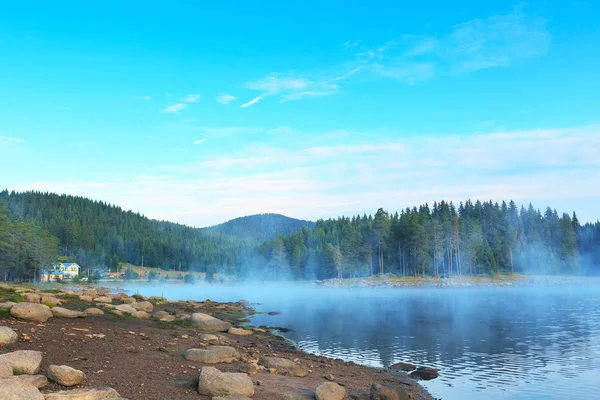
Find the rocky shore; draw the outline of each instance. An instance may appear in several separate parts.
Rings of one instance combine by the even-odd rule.
[[[4,400],[94,400],[98,399],[163,400],[195,399],[236,400],[293,400],[308,399],[327,400],[360,399],[368,400],[433,399],[416,381],[405,373],[406,366],[384,370],[370,368],[351,363],[303,353],[281,337],[274,335],[269,327],[251,327],[247,319],[254,311],[248,302],[225,303],[186,301],[168,301],[162,298],[114,293],[98,288],[42,292],[38,289],[0,284],[0,398]],[[419,368],[410,375],[417,379],[428,379],[437,375],[437,371]]]

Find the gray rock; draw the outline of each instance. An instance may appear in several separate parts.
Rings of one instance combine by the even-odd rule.
[[[130,314],[133,315],[137,310],[129,305],[125,304],[121,304],[114,307],[115,309],[124,313]]]
[[[17,303],[9,301],[5,302],[0,303],[0,309],[10,309]]]
[[[111,388],[107,387],[100,387],[102,388],[86,389],[76,389],[45,394],[45,400],[103,400],[114,399],[121,398],[117,391]]]
[[[13,369],[11,364],[7,361],[3,359],[0,359],[0,379],[3,379],[8,378],[13,376]]]
[[[203,367],[199,379],[198,390],[200,394],[210,396],[224,396],[237,394],[250,397],[254,396],[254,387],[251,379],[248,375],[241,373],[223,373],[213,367]]]
[[[16,332],[10,328],[4,326],[0,326],[0,346],[3,345],[13,344],[17,342],[18,340],[18,336]]]
[[[89,308],[83,311],[89,315],[104,315],[104,311],[103,311],[98,308]]]
[[[151,302],[145,301],[141,301],[143,302],[136,302],[131,305],[138,311],[143,311],[148,313],[152,313],[154,309],[154,307]]]
[[[203,313],[195,313],[191,316],[190,320],[192,324],[201,330],[207,332],[226,332],[233,326],[228,322],[223,321]]]
[[[219,338],[217,335],[211,334],[202,334],[200,337],[201,342],[217,343],[219,342]]]
[[[308,375],[308,371],[305,367],[287,359],[275,357],[262,357],[258,362],[258,364],[270,369],[271,368],[275,369],[277,373],[285,375],[300,377],[304,377]]]
[[[437,378],[439,375],[439,370],[437,369],[426,367],[418,367],[417,369],[409,374],[410,377],[414,379],[421,380],[431,380]]]
[[[206,349],[190,349],[184,352],[184,357],[186,360],[199,362],[207,364],[226,363],[230,363],[239,360],[240,355],[235,348],[228,346],[211,346]]]
[[[40,303],[41,299],[41,297],[39,294],[31,293],[25,293],[23,296],[26,302],[33,303]]]
[[[399,362],[390,366],[391,369],[400,370],[407,372],[408,372],[412,371],[416,369],[416,366],[414,364],[403,362]]]
[[[81,371],[75,369],[68,366],[64,366],[51,365],[48,369],[48,373],[47,375],[50,380],[67,387],[74,386],[82,383],[85,378],[85,374]]]
[[[15,304],[10,310],[11,315],[17,318],[27,320],[38,322],[46,322],[53,315],[49,307],[40,304],[28,303],[24,302]]]
[[[87,314],[83,312],[81,312],[75,311],[60,307],[52,307],[51,311],[54,317],[69,318],[69,319],[82,318],[87,316]]]
[[[159,320],[165,317],[171,316],[170,315],[168,312],[164,311],[158,311],[153,313],[152,317]]]
[[[370,400],[410,400],[411,398],[408,393],[401,389],[382,385],[380,384],[373,384],[370,389]]]
[[[20,375],[16,377],[20,380],[28,382],[37,388],[40,389],[44,387],[48,384],[48,380],[46,376],[42,375]]]
[[[345,396],[346,392],[345,388],[333,382],[326,382],[321,384],[316,388],[316,392],[315,396],[317,400],[342,400]]]
[[[18,377],[11,377],[13,378],[1,379],[0,382],[0,399],[5,400],[44,400],[44,395],[41,394],[38,388],[33,385],[29,382]]]
[[[0,355],[0,359],[7,361],[12,366],[13,372],[19,374],[34,375],[39,372],[42,360],[42,354],[40,351],[26,350],[20,350]]]

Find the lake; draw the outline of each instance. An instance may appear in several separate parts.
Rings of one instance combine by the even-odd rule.
[[[284,335],[305,351],[376,367],[389,366],[400,360],[440,369],[440,378],[422,384],[435,396],[445,400],[460,399],[583,399],[600,398],[600,287],[426,289],[419,288],[361,289],[312,287],[308,285],[269,284],[219,285],[171,283],[142,283],[134,282],[123,285],[126,290],[149,296],[162,294],[168,299],[230,301],[247,300],[259,304],[256,309],[263,312],[278,311],[282,314],[270,316],[263,313],[254,317],[251,324],[284,327],[292,330]]]

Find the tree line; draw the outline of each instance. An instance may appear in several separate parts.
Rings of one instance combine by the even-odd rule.
[[[452,276],[512,273],[535,274],[600,274],[600,223],[581,225],[575,213],[558,215],[557,211],[547,207],[543,213],[531,205],[519,208],[513,201],[500,203],[495,202],[467,201],[456,206],[441,200],[430,206],[426,204],[391,214],[381,208],[374,214],[317,221],[315,229],[307,229],[263,243],[258,251],[266,260],[264,274],[273,277],[284,276],[299,279],[319,279],[366,276],[389,273],[405,276],[425,276],[448,277]]]

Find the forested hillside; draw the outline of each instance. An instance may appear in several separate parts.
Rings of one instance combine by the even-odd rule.
[[[208,231],[242,238],[260,242],[274,239],[279,236],[291,234],[297,232],[304,227],[311,229],[315,226],[314,222],[295,219],[278,214],[260,214],[233,219],[222,224],[206,228],[202,228]]]
[[[298,233],[277,238],[260,246],[260,254],[268,260],[268,273],[273,276],[290,276],[296,278],[318,278],[365,276],[383,273],[417,276],[447,276],[498,273],[591,274],[600,273],[600,223],[580,225],[575,214],[560,214],[548,207],[543,214],[531,206],[519,209],[515,203],[467,202],[456,207],[451,203],[442,201],[431,206],[423,205],[418,208],[408,208],[392,215],[381,209],[375,214],[318,221],[314,230],[303,229]]]
[[[148,219],[138,213],[123,210],[119,207],[81,197],[35,192],[20,193],[4,191],[0,193],[0,203],[6,204],[13,219],[23,221],[28,226],[35,226],[57,238],[59,253],[64,256],[69,256],[82,265],[91,267],[106,266],[115,269],[119,261],[167,269],[180,268],[185,271],[191,269],[199,271],[216,270],[237,274],[237,270],[247,260],[252,249],[251,245],[242,240],[173,223]]]

